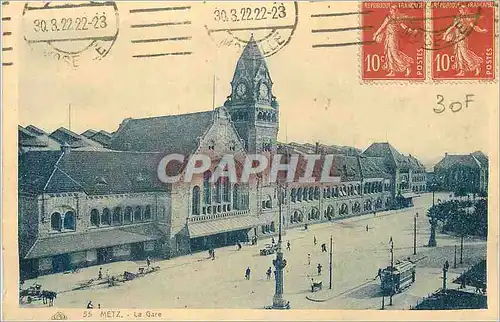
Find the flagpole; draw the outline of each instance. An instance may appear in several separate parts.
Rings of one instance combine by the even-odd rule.
[[[216,81],[216,77],[214,73],[213,78],[213,90],[212,88],[213,92],[213,111],[215,108],[215,95]]]

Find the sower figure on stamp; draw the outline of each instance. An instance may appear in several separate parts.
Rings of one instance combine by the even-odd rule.
[[[465,72],[469,72],[473,71],[477,77],[480,73],[483,59],[475,53],[469,49],[468,40],[470,34],[474,31],[481,33],[487,33],[487,29],[484,29],[476,25],[475,18],[463,4],[459,8],[459,14],[455,19],[453,23],[446,31],[443,36],[443,40],[450,43],[454,42],[453,50],[454,52],[455,61],[452,68],[459,72],[454,76],[464,76]]]
[[[387,76],[394,76],[400,72],[404,72],[406,77],[410,76],[411,70],[411,65],[414,64],[414,60],[406,54],[400,51],[399,40],[403,33],[413,35],[417,33],[417,29],[412,29],[405,23],[412,18],[399,12],[396,5],[391,5],[388,15],[373,36],[373,40],[380,44],[384,40],[384,57],[385,59],[382,68],[388,72]]]

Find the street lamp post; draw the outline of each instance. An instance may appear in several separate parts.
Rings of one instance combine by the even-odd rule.
[[[463,264],[463,246],[464,236],[462,232],[461,236],[460,251],[460,264]]]
[[[279,234],[277,248],[277,252],[276,259],[272,261],[275,267],[275,293],[273,298],[273,302],[272,309],[289,309],[289,301],[284,300],[283,297],[284,281],[283,270],[286,265],[286,261],[283,257],[282,246],[282,219],[283,187],[278,183],[278,189],[279,223]]]
[[[394,253],[393,249],[394,247],[394,243],[391,235],[390,240],[390,245],[391,263],[391,289],[389,301],[389,305],[392,306],[393,304],[394,286],[394,278],[393,280],[394,272]]]
[[[454,266],[452,267],[456,268],[457,266],[457,247],[455,244],[454,249]]]
[[[443,291],[446,291],[446,284],[447,276],[447,272],[449,268],[449,264],[447,260],[443,266]]]
[[[413,249],[413,255],[416,255],[417,241],[416,242],[417,234],[417,224],[418,212],[417,212],[414,217],[414,229],[413,234],[414,232]]]
[[[333,238],[331,234],[330,239],[330,248],[329,273],[329,289],[332,289],[332,277],[333,267],[332,263],[333,253]]]

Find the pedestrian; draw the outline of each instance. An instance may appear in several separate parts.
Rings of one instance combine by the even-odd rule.
[[[378,270],[378,272],[375,278],[373,279],[376,280],[378,278],[380,278],[381,280],[382,270],[380,267]]]
[[[212,249],[212,260],[215,260],[215,251],[216,250]]]
[[[289,250],[291,250],[290,245],[291,247],[290,241],[287,241],[287,250],[291,251]]]
[[[312,264],[311,263],[311,255],[309,252],[308,257],[308,265]]]
[[[313,239],[314,245],[317,245],[317,239],[315,235],[314,235]]]
[[[149,255],[146,260],[147,264],[148,269],[149,268],[151,264],[151,261]]]
[[[366,224],[366,230],[368,233],[369,228],[368,224],[367,226]]]
[[[102,279],[102,267],[100,267],[98,273],[98,279]]]
[[[317,268],[318,276],[321,275],[322,265],[319,263],[318,262]]]
[[[272,244],[275,244],[275,240],[273,236],[271,240]]]
[[[374,218],[376,215],[376,211],[373,211]]]
[[[308,225],[307,222],[304,226],[304,230],[307,230],[308,229]]]
[[[267,280],[270,280],[272,272],[272,270],[270,266],[266,272]]]
[[[87,305],[87,309],[93,309],[94,307],[92,303],[92,301],[89,301]]]
[[[322,252],[327,252],[326,244],[324,242],[321,246]]]
[[[106,269],[106,278],[109,279],[110,278],[109,269]]]
[[[245,277],[248,281],[250,278],[251,271],[249,267],[248,266],[245,272]]]

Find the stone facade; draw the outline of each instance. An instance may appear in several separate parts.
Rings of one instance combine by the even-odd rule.
[[[19,233],[21,270],[27,275],[65,270],[74,267],[152,255],[167,257],[183,255],[191,252],[277,234],[279,225],[280,195],[283,233],[289,228],[389,209],[398,192],[425,190],[425,179],[416,161],[410,157],[407,166],[399,157],[397,164],[382,153],[382,149],[368,149],[367,155],[335,155],[330,175],[338,180],[334,183],[297,182],[279,185],[269,179],[269,173],[250,176],[248,183],[209,180],[219,162],[227,155],[233,156],[239,173],[247,155],[257,153],[264,155],[270,160],[278,153],[303,156],[308,153],[300,150],[300,145],[278,143],[279,104],[272,91],[273,85],[268,68],[255,42],[251,41],[238,61],[232,83],[232,91],[224,105],[211,111],[141,119],[126,119],[105,143],[107,149],[84,150],[78,145],[97,131],[87,131],[80,136],[61,128],[50,136],[60,141],[67,137],[72,138],[75,148],[62,142],[61,151],[21,149],[19,175]],[[194,155],[208,155],[213,162],[205,173],[195,174],[191,180],[172,183],[159,182],[157,169],[162,157],[174,153],[187,157]],[[33,139],[28,127],[22,130],[26,142],[33,145]],[[186,174],[184,162],[179,168],[171,169],[183,179]],[[319,149],[316,143],[316,154],[326,155],[327,151]],[[304,164],[300,164],[300,171],[304,172]]]

